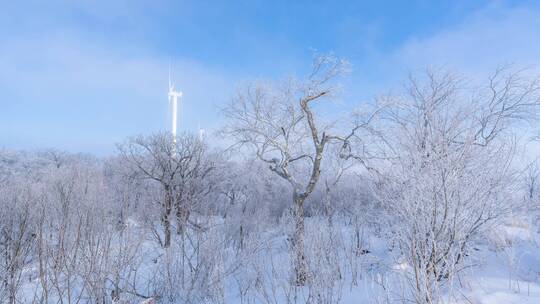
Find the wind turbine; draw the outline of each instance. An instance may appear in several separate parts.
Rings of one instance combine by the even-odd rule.
[[[176,141],[177,127],[177,114],[178,102],[178,98],[182,97],[182,92],[176,91],[175,92],[174,86],[171,81],[171,77],[170,66],[169,69],[169,87],[168,96],[170,107],[172,120],[171,125],[171,129],[173,145],[173,154],[175,154]]]
[[[199,139],[201,142],[204,141],[206,133],[206,131],[203,127],[202,129],[199,123],[198,127],[198,131]]]

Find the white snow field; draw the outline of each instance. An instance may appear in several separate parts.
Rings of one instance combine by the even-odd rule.
[[[409,303],[407,274],[412,270],[406,262],[400,262],[400,255],[394,250],[389,250],[389,245],[369,229],[356,230],[348,225],[339,229],[330,227],[324,219],[310,218],[308,222],[307,253],[313,275],[306,287],[298,287],[291,283],[291,270],[287,246],[286,231],[264,232],[265,237],[248,241],[243,251],[213,252],[212,244],[205,240],[208,259],[202,271],[196,274],[191,273],[200,269],[181,271],[190,263],[201,263],[201,261],[183,261],[178,254],[180,243],[175,242],[169,250],[157,249],[154,241],[136,236],[140,231],[136,223],[132,220],[124,236],[128,238],[137,238],[137,248],[130,257],[130,269],[123,269],[124,275],[133,279],[125,285],[132,286],[136,293],[125,292],[115,303],[218,303],[341,303],[345,304],[366,303]],[[538,245],[539,235],[534,227],[523,224],[510,224],[492,231],[491,237],[478,243],[475,249],[474,257],[467,261],[468,267],[457,276],[451,286],[445,285],[441,303],[498,304],[523,303],[540,303],[540,249]],[[38,265],[34,264],[24,270],[24,284],[19,303],[36,303],[42,289],[38,279]],[[86,287],[79,284],[85,280],[75,279],[70,291],[75,300],[77,293],[83,294]],[[143,295],[157,291],[167,294],[170,298],[144,299],[136,294]],[[120,252],[128,248],[125,244],[116,243],[112,251],[123,258],[128,257]],[[48,299],[50,303],[66,303],[67,294],[60,300],[60,292]],[[220,225],[221,219],[215,219],[215,232],[230,228]],[[211,237],[213,245],[219,243],[219,232]],[[361,252],[356,252],[356,239],[361,242]],[[78,303],[92,303],[84,297],[80,297]],[[205,253],[197,259],[205,258]]]

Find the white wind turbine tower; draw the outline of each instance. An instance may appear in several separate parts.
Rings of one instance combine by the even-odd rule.
[[[171,114],[172,120],[171,129],[173,145],[173,154],[175,154],[176,141],[177,127],[177,114],[178,102],[178,98],[182,97],[182,92],[176,91],[175,92],[174,86],[171,81],[170,68],[169,71],[169,87],[168,96],[169,102],[171,109]]]
[[[199,128],[198,136],[199,134],[199,139],[201,142],[204,141],[206,133],[206,130],[202,128],[201,127],[199,123],[198,130]]]

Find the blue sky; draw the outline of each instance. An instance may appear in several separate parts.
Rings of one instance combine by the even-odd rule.
[[[184,92],[180,129],[196,131],[198,124],[212,131],[220,125],[219,107],[229,100],[237,84],[253,78],[277,78],[292,74],[300,74],[308,68],[313,51],[332,52],[349,60],[354,68],[344,84],[342,111],[399,85],[409,72],[434,64],[480,78],[500,64],[513,63],[536,70],[540,59],[540,5],[537,1],[161,1],[5,1],[0,6],[0,147],[15,149],[36,149],[49,147],[104,155],[114,152],[114,144],[131,135],[165,129],[167,116],[167,74],[170,61],[176,86]]]

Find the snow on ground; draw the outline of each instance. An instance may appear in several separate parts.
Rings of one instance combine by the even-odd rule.
[[[493,239],[477,246],[475,254],[474,266],[463,272],[453,288],[452,295],[447,294],[443,303],[460,304],[503,304],[540,303],[540,247],[537,242],[540,238],[540,234],[532,226],[511,224],[493,231]],[[375,244],[370,255],[373,260],[378,260],[379,266],[378,272],[373,272],[358,284],[358,288],[344,289],[343,304],[366,303],[401,303],[403,298],[401,295],[403,287],[406,285],[405,281],[399,278],[400,273],[408,270],[410,266],[405,263],[397,261],[392,261],[381,239],[371,238],[369,243]],[[387,262],[386,273],[380,269]],[[383,283],[389,284],[382,289]],[[386,276],[386,280],[380,276]]]
[[[540,248],[537,243],[539,235],[532,227],[525,225],[518,225],[514,223],[503,227],[494,232],[494,240],[478,248],[479,250],[476,254],[479,265],[465,272],[461,281],[463,287],[457,292],[461,296],[450,303],[487,304],[501,304],[540,303]]]
[[[443,303],[460,304],[499,304],[540,303],[540,249],[538,242],[540,235],[533,226],[513,223],[498,229],[492,233],[492,237],[476,247],[473,262],[474,266],[463,272],[445,299]],[[404,294],[407,284],[402,275],[410,270],[410,266],[402,261],[396,256],[397,252],[390,252],[386,241],[369,232],[362,236],[363,247],[369,251],[361,254],[357,259],[340,255],[339,267],[347,268],[346,278],[332,287],[332,303],[354,304],[359,303],[403,303]],[[285,234],[279,233],[269,237],[269,244],[264,256],[267,260],[260,262],[266,265],[275,264],[270,268],[262,271],[267,280],[277,279],[273,275],[279,274],[283,281],[274,281],[275,286],[270,290],[278,293],[275,297],[276,303],[283,303],[285,299],[279,292],[290,291],[285,288],[289,264],[286,251],[287,243]],[[139,270],[144,277],[152,272],[156,261],[163,258],[163,252],[154,248],[153,242],[145,241],[141,245],[141,249],[144,253]],[[226,303],[241,303],[239,295],[243,286],[240,282],[253,279],[254,274],[249,272],[242,275],[231,277],[227,283],[225,295]],[[25,284],[25,293],[31,297],[38,286],[36,281]],[[307,299],[310,291],[306,288],[305,290],[295,290],[301,303]],[[252,303],[263,303],[261,294],[255,294],[251,297]],[[352,232],[345,228],[340,231],[344,236]],[[29,273],[37,269],[28,269]],[[357,267],[356,272],[350,269]],[[269,280],[264,284],[270,284]],[[320,282],[326,284],[326,280]]]

